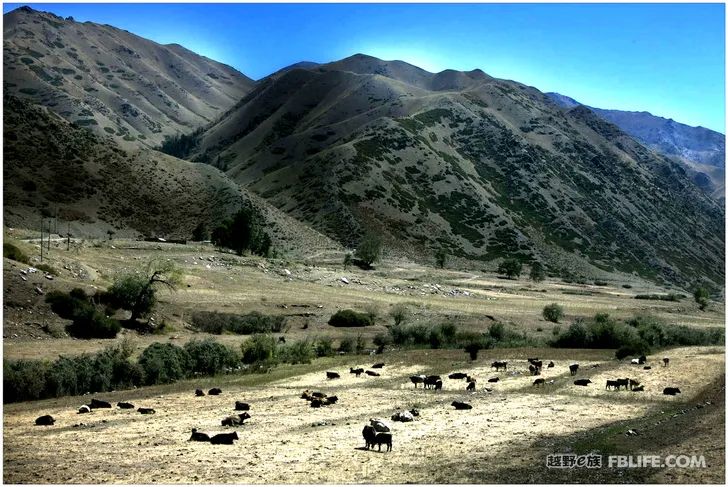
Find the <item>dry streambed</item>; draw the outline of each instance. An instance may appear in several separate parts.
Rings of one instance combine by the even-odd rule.
[[[391,363],[380,370],[381,377],[354,376],[340,366],[341,380],[327,380],[323,372],[310,373],[256,387],[225,387],[221,396],[194,397],[192,391],[144,397],[141,390],[128,392],[135,405],[156,408],[156,415],[144,416],[129,410],[99,410],[79,416],[71,406],[48,407],[49,401],[5,406],[4,422],[4,482],[9,483],[380,483],[428,482],[463,483],[486,480],[507,465],[542,463],[545,459],[509,454],[516,443],[520,451],[541,437],[565,436],[623,419],[638,418],[658,405],[686,401],[698,394],[702,386],[723,373],[724,356],[721,348],[684,348],[670,351],[671,367],[656,364],[661,357],[650,357],[654,368],[650,371],[621,362],[583,362],[579,377],[590,377],[595,383],[586,388],[573,386],[566,359],[558,361],[553,369],[544,369],[543,377],[555,383],[542,389],[533,387],[522,356],[509,358],[509,372],[494,372],[486,362],[467,370],[479,379],[476,393],[465,393],[465,382],[444,379],[444,391],[415,389],[408,376],[437,368],[434,364]],[[393,452],[363,451],[362,426],[372,417],[388,418],[398,409],[420,408],[421,417],[413,423],[393,423]],[[232,413],[235,399],[251,403],[251,420],[237,430],[241,439],[232,446],[187,442],[192,427],[209,432],[223,432],[220,419]],[[619,377],[636,377],[646,385],[645,393],[605,391],[604,380]],[[338,395],[340,403],[320,409],[309,408],[309,403],[299,397],[304,388]],[[34,418],[49,413],[57,419],[55,427],[35,427]],[[464,400],[474,405],[471,411],[455,411],[449,404],[454,400]],[[663,386],[680,386],[683,396],[662,396]],[[443,365],[438,371],[443,376],[460,370]],[[499,383],[487,384],[487,378],[499,376]],[[470,468],[446,468],[456,463]],[[489,393],[482,390],[485,385],[494,390]],[[89,398],[78,398],[79,406]],[[541,358],[549,360],[547,349]],[[351,362],[351,366],[372,364]]]

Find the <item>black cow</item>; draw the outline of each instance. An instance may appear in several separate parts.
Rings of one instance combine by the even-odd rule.
[[[366,425],[363,429],[362,434],[365,440],[365,448],[368,449],[371,447],[373,448],[376,435],[376,431],[371,425]]]
[[[535,367],[539,369],[541,369],[543,366],[543,362],[537,359],[528,359],[529,363],[533,365]]]
[[[606,383],[605,389],[619,389],[619,384],[618,380],[607,380]]]
[[[375,435],[373,440],[372,449],[375,443],[378,447],[378,451],[381,451],[381,445],[384,444],[387,446],[386,451],[392,451],[392,434],[388,432],[380,432]]]
[[[250,404],[239,401],[235,401],[235,410],[242,411],[249,411],[250,409]]]
[[[570,373],[572,376],[576,375],[577,371],[578,371],[579,365],[578,363],[574,363],[569,365]]]
[[[426,376],[425,380],[424,381],[424,387],[427,388],[431,388],[435,387],[436,383],[442,379],[439,375],[432,375],[430,376]]]
[[[530,364],[529,367],[529,371],[531,375],[540,375],[541,370],[539,367],[535,366],[532,364]]]
[[[555,365],[553,361],[550,361],[547,366],[547,368],[551,368],[555,367]]]
[[[588,386],[588,384],[592,382],[590,379],[578,379],[574,381],[574,384],[580,386]]]
[[[643,369],[646,370],[651,370],[651,366],[644,366]]]
[[[208,395],[218,395],[222,393],[222,390],[219,388],[213,388],[208,391]]]
[[[468,374],[464,373],[453,373],[449,375],[448,378],[454,380],[459,380],[467,378]]]
[[[472,405],[462,402],[458,401],[454,401],[450,404],[457,410],[468,410],[472,409]]]
[[[236,431],[231,433],[222,433],[214,435],[210,439],[211,444],[233,444],[234,440],[240,439],[239,438]]]
[[[663,366],[666,367],[669,365],[670,359],[666,357],[662,359],[663,363]]]
[[[39,416],[35,421],[35,425],[38,426],[49,426],[54,424],[55,423],[55,419],[50,415]]]
[[[475,391],[476,383],[474,382],[469,382],[466,388],[466,391]]]
[[[533,386],[539,386],[539,385],[543,387],[545,386],[545,379],[541,378],[537,378],[533,383]]]
[[[621,388],[619,387],[624,387],[625,390],[627,390],[629,386],[629,380],[631,380],[627,378],[625,379],[617,379],[617,389]]]
[[[637,386],[640,386],[640,382],[636,380],[632,379],[628,379],[629,385],[629,389],[632,390]]]
[[[326,374],[327,379],[338,379],[340,378],[340,374],[337,372],[335,372],[327,371]]]
[[[435,380],[434,389],[437,390],[442,390],[443,383],[442,380],[437,380],[436,382]]]
[[[154,414],[157,412],[152,408],[148,408],[140,407],[136,410],[140,413],[143,414]]]
[[[495,368],[497,372],[499,369],[507,370],[507,362],[505,361],[495,361],[491,364],[491,368]]]
[[[376,369],[380,369],[384,367],[385,365],[385,363],[377,363],[373,365],[372,364],[372,368]]]
[[[644,390],[644,385],[640,385],[640,386],[632,388],[632,392],[643,392]]]
[[[673,396],[681,393],[680,389],[676,387],[666,387],[668,388],[664,388],[663,393],[665,395],[671,395]]]
[[[120,409],[133,409],[136,407],[132,404],[127,402],[118,402],[117,405]]]
[[[355,374],[357,378],[358,377],[363,373],[364,373],[364,369],[363,368],[359,368],[355,369],[354,368],[350,368],[350,373]]]
[[[337,400],[338,402],[338,397],[334,395],[335,396],[328,396],[325,400],[324,406],[325,405],[331,405],[336,404]]]
[[[325,404],[324,399],[316,398],[314,398],[310,403],[310,407],[315,408],[319,408]]]
[[[195,391],[195,395],[198,397],[205,396],[205,393],[200,389],[196,389]]]
[[[210,438],[208,434],[199,432],[196,428],[192,428],[192,434],[188,441],[210,442]]]
[[[103,408],[112,408],[112,407],[111,403],[106,401],[98,400],[94,398],[89,405],[92,409]]]
[[[647,360],[646,356],[643,355],[638,358],[638,363],[641,364],[645,364]]]
[[[239,426],[244,424],[244,420],[252,417],[246,412],[237,415],[229,416],[225,418],[221,421],[222,426]]]
[[[376,372],[370,370],[366,370],[366,372],[365,372],[367,375],[376,377],[380,376],[380,374]]]
[[[488,381],[490,383],[495,383],[499,381],[499,378],[497,377],[493,378],[489,378]]]
[[[311,393],[311,396],[314,398],[324,399],[327,395],[326,394],[319,391],[315,391]]]

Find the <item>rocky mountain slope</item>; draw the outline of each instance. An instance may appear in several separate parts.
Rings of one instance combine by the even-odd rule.
[[[705,189],[716,198],[724,198],[725,160],[725,135],[702,127],[694,127],[653,115],[648,112],[635,112],[588,107],[604,119],[616,125],[625,132],[648,147],[665,155],[674,157],[685,163],[692,173],[694,182]],[[550,98],[558,104],[567,109],[580,105],[578,101],[557,93],[546,93]]]
[[[189,132],[212,121],[232,106],[252,88],[254,82],[233,68],[196,54],[179,45],[161,45],[112,26],[64,19],[53,14],[22,7],[4,15],[4,39],[3,54],[4,92],[25,98],[50,108],[65,119],[89,128],[99,135],[111,135],[123,146],[142,145],[157,146],[169,135]]]
[[[365,231],[376,231],[420,258],[442,248],[453,255],[495,263],[501,258],[514,256],[526,261],[542,260],[555,272],[635,272],[653,279],[682,282],[706,278],[723,281],[723,210],[691,182],[682,166],[645,148],[619,129],[581,106],[565,112],[538,90],[515,82],[495,79],[478,70],[466,73],[451,71],[433,74],[402,62],[386,62],[361,54],[338,62],[288,70],[266,79],[215,123],[196,136],[188,158],[209,161],[282,210],[351,246]]]
[[[123,149],[110,137],[96,135],[84,128],[75,127],[48,109],[13,96],[4,96],[4,139],[3,188],[5,226],[37,229],[42,216],[57,216],[60,230],[64,234],[69,223],[72,235],[84,237],[105,237],[109,230],[119,236],[150,236],[187,239],[198,224],[203,222],[210,230],[243,207],[252,207],[261,215],[272,237],[274,250],[285,252],[294,252],[338,248],[336,243],[301,224],[235,184],[224,173],[207,165],[183,161],[150,149]]]

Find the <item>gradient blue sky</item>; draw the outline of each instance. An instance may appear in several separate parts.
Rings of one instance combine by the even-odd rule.
[[[255,80],[297,61],[329,62],[360,52],[388,60],[401,59],[431,71],[481,69],[493,76],[520,81],[544,91],[556,91],[595,107],[649,112],[692,125],[700,125],[725,133],[725,17],[723,4],[142,4],[29,4],[33,8],[84,21],[107,23],[161,43],[179,43],[196,52],[233,66]],[[26,4],[4,4],[5,12]]]

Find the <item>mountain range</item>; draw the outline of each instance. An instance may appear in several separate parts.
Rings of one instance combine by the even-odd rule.
[[[199,220],[214,222],[231,213],[241,198],[255,201],[268,214],[282,215],[324,241],[328,237],[351,249],[367,232],[382,235],[388,248],[425,262],[440,250],[478,267],[493,268],[504,258],[543,262],[552,274],[601,276],[632,272],[652,280],[686,285],[704,279],[723,284],[724,208],[695,184],[692,172],[681,162],[646,147],[619,127],[585,106],[563,107],[550,96],[521,83],[493,78],[480,70],[431,73],[401,61],[385,61],[361,54],[328,64],[298,63],[255,82],[232,69],[175,46],[162,46],[109,26],[78,22],[20,8],[5,15],[5,53],[6,136],[16,132],[15,149],[6,160],[6,213],[29,211],[28,178],[47,201],[50,192],[62,191],[44,168],[53,161],[43,159],[31,169],[24,151],[45,132],[93,132],[94,141],[68,148],[59,139],[42,150],[55,150],[97,168],[65,204],[82,206],[82,197],[107,184],[107,158],[141,176],[113,180],[115,185],[135,185],[132,194],[139,206],[125,204],[121,196],[99,200],[96,218],[142,233],[188,233]],[[182,212],[179,204],[163,204],[162,210],[186,216],[152,224],[145,219],[145,197],[161,201],[182,183],[198,186]],[[31,116],[39,105],[65,119]],[[87,156],[108,143],[117,156]],[[152,93],[173,99],[177,106],[157,103]],[[129,77],[124,84],[107,79],[107,74]],[[71,65],[89,69],[76,74],[62,71]],[[139,115],[129,116],[125,104],[133,104]],[[74,64],[74,53],[83,53],[83,62]],[[141,118],[158,124],[133,124]],[[192,201],[203,208],[193,212]],[[78,123],[89,118],[98,123]]]

